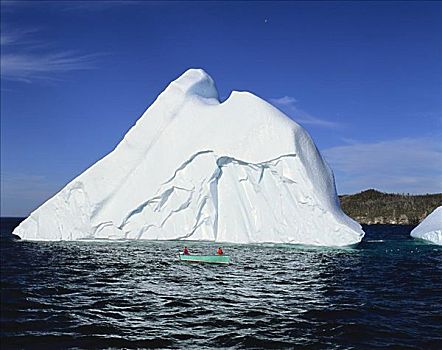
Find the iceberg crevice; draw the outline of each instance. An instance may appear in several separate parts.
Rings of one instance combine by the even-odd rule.
[[[188,229],[183,233],[176,232],[173,239],[192,239],[196,231],[203,225],[208,225],[205,229],[205,237],[216,241],[218,236],[218,183],[223,173],[222,168],[230,164],[235,164],[240,167],[248,167],[259,176],[253,182],[254,191],[260,191],[259,185],[263,178],[266,169],[271,169],[286,157],[296,157],[294,154],[283,155],[274,159],[258,163],[251,163],[226,156],[217,156],[212,150],[206,150],[192,155],[175,170],[173,176],[162,184],[156,195],[143,202],[128,214],[118,228],[126,232],[128,227],[134,232],[134,227],[139,225],[137,238],[141,238],[150,230],[166,230],[170,232],[168,225],[171,222],[180,227],[186,221]],[[197,164],[200,160],[210,164],[204,167],[209,169],[209,175],[202,175],[203,180],[196,185],[192,182],[196,177],[195,172],[202,168]],[[272,174],[277,176],[284,183],[294,183],[296,182],[279,174],[278,171],[272,170]],[[190,217],[181,222],[179,217],[187,215]],[[251,181],[248,175],[240,181]],[[176,193],[180,191],[187,192],[187,195]],[[174,216],[179,216],[175,221]],[[149,224],[138,224],[148,222]]]

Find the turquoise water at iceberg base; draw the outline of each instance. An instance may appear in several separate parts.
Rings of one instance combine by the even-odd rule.
[[[410,226],[373,225],[364,227],[367,235],[358,247],[340,249],[265,245],[223,245],[224,251],[232,257],[233,264],[224,266],[178,263],[176,254],[183,248],[183,242],[133,241],[51,242],[1,241],[1,343],[3,349],[122,348],[171,348],[202,349],[215,347],[236,349],[249,348],[370,349],[442,349],[442,248],[409,238]],[[186,242],[192,253],[213,253],[217,245],[205,242]],[[9,233],[14,225],[10,219],[2,219],[2,234]]]

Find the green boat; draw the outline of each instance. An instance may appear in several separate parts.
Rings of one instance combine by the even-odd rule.
[[[229,264],[230,262],[230,257],[225,255],[185,255],[182,253],[180,253],[179,256],[180,261],[189,262],[201,263],[220,264]]]

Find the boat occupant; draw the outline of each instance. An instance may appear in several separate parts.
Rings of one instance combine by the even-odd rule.
[[[184,255],[190,255],[189,252],[188,248],[186,247],[188,246],[185,246],[183,252]]]
[[[219,247],[217,251],[217,255],[223,255],[223,251],[221,247]]]

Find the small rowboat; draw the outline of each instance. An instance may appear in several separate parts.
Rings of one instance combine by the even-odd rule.
[[[185,255],[182,253],[180,253],[179,256],[180,261],[189,262],[201,263],[220,264],[229,264],[230,262],[230,257],[225,255]]]

